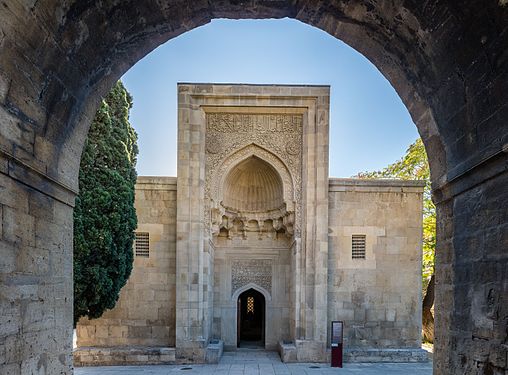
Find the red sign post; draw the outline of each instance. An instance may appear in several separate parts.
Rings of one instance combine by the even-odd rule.
[[[336,367],[343,368],[343,321],[332,321],[331,324],[331,367]]]

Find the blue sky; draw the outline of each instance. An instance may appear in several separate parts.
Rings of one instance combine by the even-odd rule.
[[[177,99],[176,82],[315,84],[326,84],[331,86],[330,134],[330,177],[350,177],[361,171],[377,170],[400,158],[408,147],[418,136],[417,130],[400,98],[390,84],[366,58],[339,40],[320,30],[294,20],[224,20],[220,19],[186,33],[162,45],[132,67],[121,79],[135,100],[130,119],[138,134],[140,151],[137,168],[139,175],[159,175],[176,176]]]

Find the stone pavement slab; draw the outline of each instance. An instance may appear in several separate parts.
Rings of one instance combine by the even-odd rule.
[[[84,367],[75,369],[75,375],[157,375],[188,374],[217,375],[290,375],[325,375],[329,374],[348,375],[432,375],[432,363],[387,363],[345,364],[344,368],[330,368],[329,365],[317,364],[284,364],[276,366],[272,365],[264,366],[260,365],[240,365],[236,364],[222,365],[196,365],[184,366],[180,365],[150,366],[121,366],[99,367]]]
[[[432,362],[424,363],[346,363],[343,368],[331,368],[326,364],[301,363],[293,364],[286,364],[281,362],[278,353],[262,351],[241,351],[237,352],[225,352],[219,364],[213,365],[193,365],[130,366],[84,367],[75,369],[75,375],[164,375],[183,374],[220,375],[323,375],[329,374],[348,375],[432,375]]]

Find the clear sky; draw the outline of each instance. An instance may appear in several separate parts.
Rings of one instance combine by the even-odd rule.
[[[330,133],[330,177],[350,177],[361,171],[377,170],[402,157],[406,149],[418,136],[417,130],[400,98],[390,84],[368,60],[353,49],[323,31],[294,20],[224,20],[220,19],[183,34],[161,46],[136,64],[121,78],[134,99],[131,121],[139,136],[138,175],[176,176],[177,100],[176,83],[181,82],[299,84],[325,84],[331,86]]]

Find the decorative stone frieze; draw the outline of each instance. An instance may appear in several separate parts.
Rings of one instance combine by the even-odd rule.
[[[282,133],[292,133],[301,134],[302,128],[302,115],[284,114],[242,113],[220,112],[214,113],[207,113],[206,118],[207,128],[207,132],[214,133],[225,133],[229,134],[234,133],[259,134]]]
[[[231,267],[232,271],[231,280],[231,296],[240,288],[248,284],[255,284],[263,288],[271,294],[272,290],[272,261],[268,259],[249,259],[247,260],[244,259],[240,260],[233,260]]]

